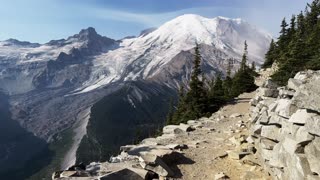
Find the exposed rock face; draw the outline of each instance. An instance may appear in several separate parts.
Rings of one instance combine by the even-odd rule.
[[[253,124],[251,130],[252,136],[261,159],[264,163],[265,168],[270,172],[275,179],[303,179],[307,178],[320,179],[320,126],[320,71],[306,71],[304,72],[299,72],[294,78],[290,79],[287,86],[276,88],[273,83],[268,80],[257,90],[257,95],[251,102],[251,120]]]

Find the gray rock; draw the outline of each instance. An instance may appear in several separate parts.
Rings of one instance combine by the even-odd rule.
[[[267,110],[264,110],[261,114],[258,120],[259,123],[261,124],[265,124],[265,125],[269,123],[269,119],[268,115]]]
[[[307,143],[308,143],[313,140],[314,140],[314,136],[309,133],[307,128],[305,126],[301,126],[296,132],[294,136],[294,138],[298,143],[299,144],[302,146],[303,146]]]
[[[292,137],[295,133],[296,135],[296,133],[301,126],[299,126],[287,121],[282,121],[282,127],[280,131],[282,139],[283,139],[283,137],[290,135],[292,135]]]
[[[272,113],[269,118],[269,125],[278,125],[282,126],[282,125],[284,121],[287,122],[288,120],[282,117],[277,115],[274,113]]]
[[[293,78],[289,79],[287,87],[290,89],[297,91],[298,91],[300,86],[302,85],[302,81],[295,79],[291,79]]]
[[[291,138],[286,137],[283,142],[282,145],[287,153],[290,153],[287,155],[293,155],[296,151],[298,147],[298,142],[295,140]]]
[[[270,114],[274,112],[275,112],[276,109],[278,104],[276,103],[278,102],[275,102],[271,103],[268,107],[268,114]]]
[[[310,115],[308,119],[307,120],[305,125],[309,132],[309,133],[314,134],[318,136],[320,136],[320,115],[315,114],[313,113],[309,113]]]
[[[278,85],[270,79],[267,80],[263,83],[262,87],[272,89],[277,89]]]
[[[309,70],[307,71],[303,71],[299,72],[295,75],[294,79],[299,80],[304,83],[306,83],[304,82],[308,79],[306,78],[310,78],[313,73],[314,72]]]
[[[282,88],[282,89],[279,90],[279,97],[284,98],[289,98],[290,99],[294,96],[295,92],[293,91]]]
[[[283,117],[289,119],[292,114],[297,110],[297,107],[293,104],[292,104],[291,100],[285,99],[281,99],[276,102],[278,103],[277,107],[275,111],[278,115]]]
[[[141,160],[140,164],[144,169],[149,170],[161,176],[165,177],[169,176],[173,176],[174,174],[174,173],[169,167],[159,156],[149,153],[144,153],[142,154],[141,155]]]
[[[187,132],[194,130],[190,125],[182,124],[178,125],[169,125],[164,127],[163,129],[163,133],[166,134],[179,134]]]
[[[274,147],[277,143],[269,139],[263,138],[260,139],[260,144],[261,148],[269,150],[273,150]]]
[[[297,154],[299,155],[291,156],[287,156],[287,171],[285,171],[285,176],[289,178],[287,179],[305,179],[306,176],[312,173],[310,170],[309,164],[304,154]]]
[[[280,92],[276,89],[262,88],[260,90],[261,95],[267,97],[277,97],[279,93]]]
[[[262,125],[255,124],[251,130],[253,135],[258,136],[256,135],[261,135]]]
[[[129,169],[126,168],[115,172],[110,173],[101,177],[100,176],[100,180],[143,180],[147,177],[141,177],[140,175],[133,171]]]
[[[298,110],[290,117],[289,122],[295,123],[298,124],[304,125],[309,118],[310,118],[311,114],[308,113],[306,109],[300,109]]]
[[[305,147],[305,153],[310,166],[311,171],[320,175],[320,141],[320,137],[315,137],[315,139],[309,144]]]
[[[275,141],[279,141],[280,137],[279,139],[280,133],[280,128],[276,126],[272,125],[268,126],[263,126],[261,130],[261,136],[269,139]]]
[[[302,85],[297,92],[297,93],[292,99],[294,104],[301,108],[307,109],[315,111],[320,112],[320,71],[318,71],[314,73],[314,74],[310,79],[309,77],[307,83]]]

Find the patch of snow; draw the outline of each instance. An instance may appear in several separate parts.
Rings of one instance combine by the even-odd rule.
[[[130,95],[127,95],[127,98],[131,105],[135,108],[136,108],[136,107],[132,99],[131,99]]]

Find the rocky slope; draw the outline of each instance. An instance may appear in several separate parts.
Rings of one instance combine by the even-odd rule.
[[[13,120],[17,122],[22,128],[49,143],[62,142],[65,137],[61,135],[66,131],[70,130],[73,137],[66,137],[74,140],[73,144],[63,147],[70,150],[65,158],[75,160],[75,148],[79,158],[88,152],[87,149],[95,149],[99,151],[90,153],[90,159],[105,160],[114,153],[115,147],[110,147],[114,144],[119,145],[126,144],[133,140],[137,129],[141,130],[143,138],[148,135],[146,129],[153,129],[162,124],[167,110],[170,98],[175,99],[178,85],[187,83],[191,71],[195,42],[199,42],[203,59],[202,67],[207,77],[212,78],[218,73],[224,74],[230,58],[234,65],[233,71],[237,70],[243,47],[243,42],[247,40],[250,48],[249,53],[250,60],[260,64],[267,49],[271,36],[242,20],[219,17],[210,19],[195,15],[184,15],[168,22],[158,28],[145,31],[139,36],[120,40],[114,40],[100,35],[92,28],[85,29],[76,34],[65,39],[51,41],[45,44],[22,42],[12,39],[0,42],[0,87],[9,97],[9,109]],[[129,131],[120,130],[107,137],[102,127],[119,129],[130,126]],[[78,128],[80,122],[90,116],[86,132]],[[80,135],[85,137],[79,145]],[[132,112],[132,118],[127,114],[122,112]],[[121,112],[115,108],[121,106]],[[3,156],[9,155],[14,157],[14,154],[4,154]],[[82,148],[77,149],[78,145]]]
[[[164,126],[162,136],[145,139],[137,145],[122,146],[120,155],[111,158],[109,162],[95,163],[85,166],[74,166],[65,171],[54,173],[53,179],[76,179],[80,178],[91,179],[184,179],[288,179],[296,180],[305,179],[320,179],[319,155],[320,151],[319,142],[320,117],[319,113],[320,101],[319,91],[320,71],[310,71],[300,72],[293,78],[289,80],[287,87],[279,87],[268,78],[277,69],[275,65],[273,68],[261,72],[261,76],[256,80],[260,87],[256,92],[240,95],[235,101],[224,107],[210,117],[197,120],[191,120],[186,124]]]
[[[262,87],[257,90],[257,95],[251,102],[252,107],[251,110],[251,120],[254,125],[251,130],[253,139],[257,148],[261,159],[264,163],[264,167],[270,172],[275,179],[320,179],[320,155],[320,110],[319,97],[320,71],[307,71],[300,72],[293,78],[289,80],[287,87],[278,87],[270,81],[265,82]]]
[[[260,163],[253,145],[246,140],[250,134],[248,127],[250,125],[249,116],[249,100],[254,96],[254,92],[242,95],[234,102],[224,107],[210,117],[197,120],[189,120],[188,124],[172,125],[163,127],[163,134],[158,137],[145,139],[137,145],[127,145],[120,148],[122,154],[111,158],[109,162],[96,163],[92,163],[86,166],[82,165],[74,166],[65,171],[54,173],[53,179],[123,179],[181,179],[188,180],[197,179],[201,180],[214,179],[271,179]]]

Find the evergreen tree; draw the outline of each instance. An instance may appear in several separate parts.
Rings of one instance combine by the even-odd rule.
[[[227,74],[227,75],[224,81],[223,80],[223,84],[224,96],[225,100],[228,100],[232,98],[231,90],[232,88],[232,83],[231,72],[233,68],[233,64],[232,59],[228,59]]]
[[[256,89],[257,88],[255,84],[254,83],[254,76],[252,70],[246,64],[247,61],[248,47],[247,43],[245,42],[244,50],[244,54],[242,59],[240,68],[233,78],[232,91],[231,93],[234,98],[244,92],[250,92]]]
[[[240,69],[241,70],[245,70],[247,67],[247,63],[246,65],[247,61],[248,51],[248,46],[246,40],[244,43],[244,52],[242,58]]]
[[[188,106],[188,110],[186,116],[186,118],[192,119],[196,119],[201,117],[205,112],[206,106],[207,105],[206,100],[207,94],[205,89],[204,82],[198,77],[202,76],[202,73],[200,65],[201,65],[201,57],[199,47],[197,43],[195,50],[195,56],[193,64],[193,68],[191,76],[191,79],[189,84],[190,88],[189,92],[186,95],[186,99]]]
[[[172,120],[168,122],[167,120],[167,125],[172,124],[179,124],[181,121],[183,116],[187,109],[185,100],[185,91],[183,85],[180,85],[178,100],[178,104],[176,110],[173,114],[172,116]]]
[[[214,92],[212,93],[214,97],[223,98],[224,96],[223,86],[223,82],[221,78],[221,77],[220,73],[216,78],[215,81],[212,91]]]
[[[266,68],[271,67],[274,62],[275,62],[276,52],[276,44],[272,38],[272,40],[270,44],[269,49],[265,56],[265,61],[263,65],[262,64],[262,68]]]
[[[182,122],[184,123],[188,120],[193,119],[197,119],[205,115],[207,111],[208,107],[207,91],[206,90],[204,84],[204,78],[201,69],[201,57],[200,53],[199,46],[200,45],[196,44],[195,53],[195,57],[193,62],[193,66],[190,83],[189,84],[190,90],[184,95],[185,94],[180,94],[178,106],[176,111],[173,116],[173,123],[177,124]]]
[[[279,66],[278,71],[271,77],[280,85],[284,85],[287,83],[288,79],[292,77],[299,71],[307,69],[312,69],[316,70],[320,69],[319,55],[320,43],[320,0],[315,0],[309,4],[308,4],[303,14],[302,10],[296,17],[292,17],[289,29],[284,19],[281,24],[281,30],[280,35],[278,39],[277,45],[273,51],[274,46],[270,46],[270,48],[266,56],[266,61],[264,66],[270,66],[276,60]]]
[[[173,98],[170,98],[169,107],[166,120],[166,125],[174,124],[173,120],[174,108]]]

